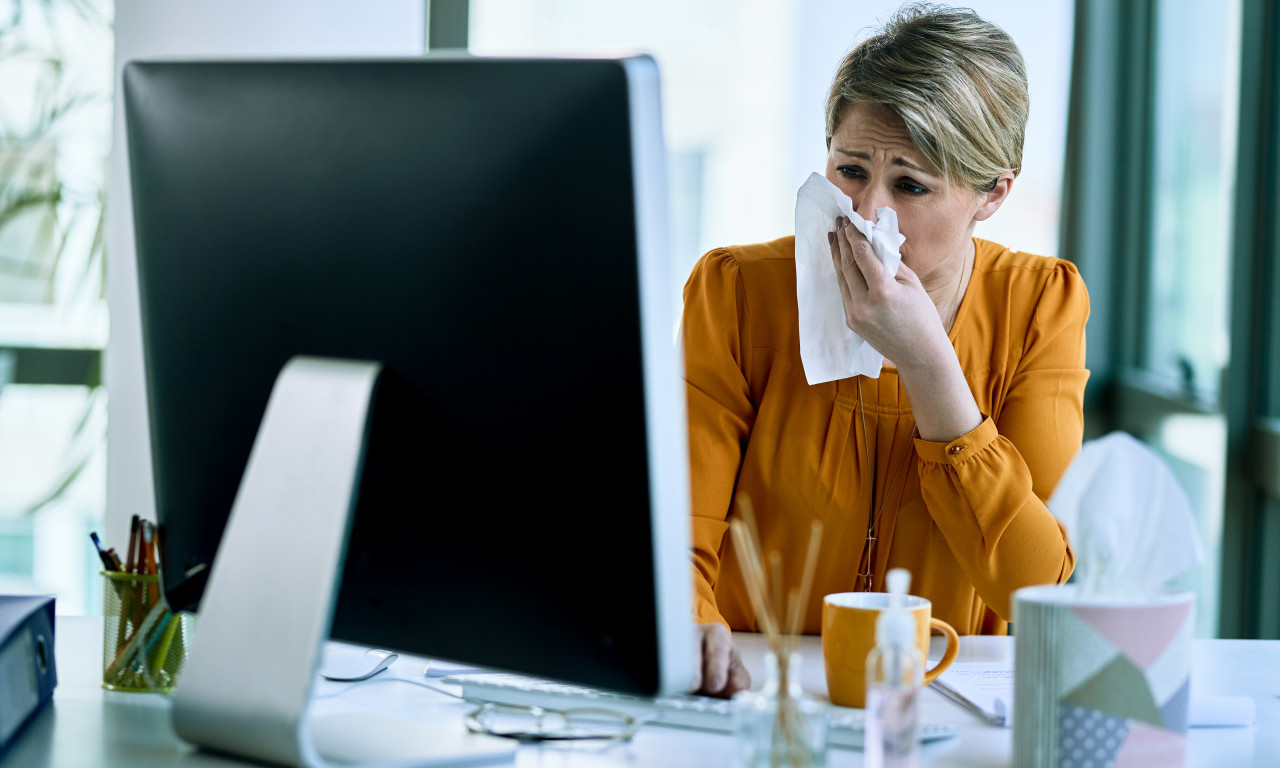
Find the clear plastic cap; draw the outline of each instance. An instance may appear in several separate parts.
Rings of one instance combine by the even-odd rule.
[[[881,613],[877,620],[876,639],[877,645],[915,646],[916,622],[906,604],[911,578],[910,572],[900,567],[889,571],[886,579],[890,597],[889,608]]]

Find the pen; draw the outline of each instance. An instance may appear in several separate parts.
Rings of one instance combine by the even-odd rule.
[[[109,548],[106,552],[106,556],[108,557],[111,564],[111,570],[117,571],[122,571],[123,567],[118,557],[114,548]]]
[[[143,540],[141,562],[138,570],[147,575],[157,575],[158,570],[155,556],[154,539],[154,525],[148,521],[142,521],[142,536]],[[157,603],[159,599],[158,584],[152,583],[147,586],[151,605]]]
[[[113,563],[110,553],[103,550],[100,540],[96,532],[91,532],[90,535],[92,541],[105,570],[110,571],[115,571],[119,570],[116,563]]]
[[[162,634],[159,630],[155,633],[159,641],[159,646],[155,653],[151,654],[151,647],[148,648],[147,656],[152,660],[152,674],[158,676],[161,670],[165,667],[174,636],[181,620],[175,613],[169,612]]]
[[[125,567],[127,572],[131,573],[135,572],[136,553],[139,540],[138,536],[140,519],[135,513],[131,519],[129,541],[127,551]]]
[[[156,605],[151,608],[124,645],[120,649],[112,663],[108,667],[104,674],[104,679],[116,681],[121,680],[125,670],[127,670],[134,654],[141,649],[160,617],[165,610],[162,606]]]

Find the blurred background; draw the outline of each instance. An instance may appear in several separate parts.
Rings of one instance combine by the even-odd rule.
[[[53,592],[63,614],[101,611],[89,530],[122,543],[131,513],[150,515],[152,506],[125,158],[111,149],[121,130],[114,87],[124,61],[147,56],[297,56],[416,55],[424,50],[465,49],[479,55],[647,52],[661,65],[677,273],[670,290],[677,295],[692,264],[710,247],[771,239],[791,232],[795,190],[825,159],[823,111],[828,83],[841,57],[900,4],[870,0],[390,0],[357,8],[337,0],[0,0],[0,592]],[[1194,502],[1210,558],[1186,584],[1199,592],[1198,631],[1203,636],[1280,637],[1280,311],[1280,227],[1280,105],[1280,11],[1267,0],[1042,0],[979,0],[965,4],[1009,31],[1027,60],[1032,105],[1022,171],[1009,202],[976,233],[1021,250],[1067,258],[1078,264],[1090,287],[1088,432],[1126,429],[1163,452]]]

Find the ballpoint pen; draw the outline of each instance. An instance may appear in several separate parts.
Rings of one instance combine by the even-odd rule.
[[[992,726],[1003,727],[1008,724],[1008,717],[1002,712],[989,712],[953,688],[939,680],[935,680],[930,686],[945,698]]]
[[[119,571],[118,564],[113,562],[110,551],[104,551],[98,536],[96,532],[91,532],[90,537],[92,541],[105,570],[110,571]]]

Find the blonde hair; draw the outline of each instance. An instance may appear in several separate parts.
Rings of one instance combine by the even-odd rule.
[[[1008,33],[968,9],[941,8],[924,4],[911,4],[900,9],[878,33],[858,45],[843,59],[831,86],[826,107],[827,147],[849,107],[857,103],[882,105],[902,119],[912,143],[949,181],[982,192],[993,189],[997,178],[1005,172],[1019,173],[1029,102],[1024,60]]]

